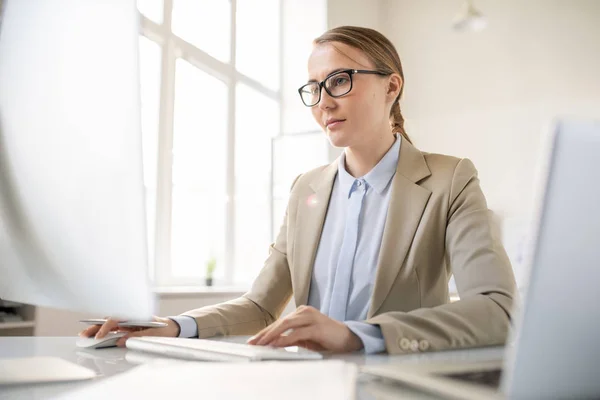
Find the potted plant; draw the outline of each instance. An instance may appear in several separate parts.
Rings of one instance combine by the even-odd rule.
[[[213,273],[216,267],[217,261],[216,259],[214,256],[210,257],[206,265],[206,271],[205,280],[206,286],[212,286],[213,282]]]

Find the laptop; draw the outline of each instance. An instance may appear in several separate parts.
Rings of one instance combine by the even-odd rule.
[[[502,360],[478,362],[429,362],[405,365],[365,366],[362,371],[368,374],[390,379],[444,396],[463,399],[500,398],[600,398],[600,237],[600,122],[560,121],[554,130],[547,174],[529,254],[529,281],[526,286],[523,303],[516,317],[509,342],[511,346],[506,346]]]

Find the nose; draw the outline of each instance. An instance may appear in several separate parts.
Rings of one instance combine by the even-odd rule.
[[[329,93],[322,86],[321,91],[321,98],[319,103],[318,106],[321,110],[326,110],[330,109],[335,108],[336,104],[335,103],[335,99],[329,95]]]

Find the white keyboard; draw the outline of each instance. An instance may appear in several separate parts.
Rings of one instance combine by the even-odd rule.
[[[126,343],[127,349],[142,351],[168,357],[180,358],[189,360],[210,361],[255,361],[278,360],[319,360],[323,358],[320,353],[298,347],[278,348],[212,340],[179,338],[149,337],[141,337],[139,338],[129,338]]]

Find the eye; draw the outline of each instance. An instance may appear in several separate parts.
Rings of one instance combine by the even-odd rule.
[[[350,80],[345,76],[339,76],[333,78],[332,86],[341,86],[346,84]]]

